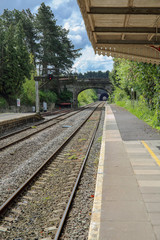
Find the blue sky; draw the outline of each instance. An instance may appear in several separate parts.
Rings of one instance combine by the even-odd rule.
[[[101,56],[95,55],[94,51],[88,38],[83,19],[76,0],[19,0],[0,0],[0,14],[2,14],[4,9],[8,9],[11,10],[16,9],[20,10],[29,8],[33,13],[37,13],[36,12],[42,2],[51,7],[57,21],[57,24],[69,30],[69,37],[72,41],[76,49],[82,48],[82,54],[75,62],[73,67],[74,71],[81,72],[93,71],[97,71],[102,70],[100,71],[112,70],[113,62],[111,57]]]

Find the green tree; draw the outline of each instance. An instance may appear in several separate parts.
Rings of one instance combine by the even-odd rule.
[[[43,2],[38,10],[38,12],[36,15],[36,26],[38,34],[39,42],[39,50],[38,57],[40,64],[43,68],[43,74],[47,74],[47,68],[49,65],[53,67],[54,66],[56,65],[56,50],[58,46],[58,29],[56,25],[56,20],[54,19],[54,15],[51,10],[49,6],[46,6]]]
[[[4,28],[7,30],[11,24],[14,26],[15,26],[20,22],[22,23],[23,31],[25,35],[25,41],[28,51],[33,54],[32,55],[36,57],[37,47],[37,32],[35,26],[35,18],[34,14],[31,13],[30,9],[25,10],[21,11],[15,9],[12,11],[7,10],[9,9],[5,9],[4,12],[1,17],[3,21]]]
[[[15,21],[17,25],[19,21],[22,23],[22,27],[24,32],[24,37],[27,48],[30,54],[31,53],[33,57],[34,55],[34,64],[36,60],[37,51],[38,49],[38,45],[37,40],[38,40],[36,27],[35,26],[35,15],[31,13],[30,9],[19,11],[15,9],[14,11]]]
[[[60,70],[65,71],[71,68],[73,64],[75,59],[81,55],[80,52],[79,54],[80,49],[76,50],[75,51],[74,46],[70,40],[69,41],[68,35],[69,31],[59,26],[58,29],[58,39],[57,54],[57,62],[56,69],[62,69]]]
[[[109,73],[111,72],[108,71],[104,72],[100,71],[96,72],[97,71],[89,71],[83,74],[81,73],[76,74],[78,75],[76,76],[80,79],[87,79],[91,78],[96,79],[100,78],[101,79],[108,79],[109,77]]]
[[[55,20],[54,15],[49,6],[46,6],[43,2],[40,7],[36,16],[36,27],[38,32],[39,42],[39,48],[38,55],[39,63],[43,70],[43,74],[47,75],[47,68],[51,68],[54,69],[54,81],[48,83],[48,87],[52,90],[57,91],[55,92],[59,93],[59,76],[67,70],[72,67],[73,64],[76,57],[80,56],[79,51],[80,50],[74,50],[74,47],[68,37],[68,31],[57,25]]]
[[[80,56],[79,50],[75,50],[73,45],[68,36],[68,31],[57,25],[51,8],[42,3],[36,15],[32,14],[29,9],[21,11],[15,9],[12,11],[5,9],[3,14],[0,17],[0,88],[0,95],[6,99],[9,103],[21,93],[22,86],[26,79],[30,80],[30,75],[33,65],[30,61],[30,56],[34,57],[34,63],[35,67],[39,67],[43,70],[42,74],[47,74],[47,68],[49,67],[55,70],[54,75],[54,80],[46,84],[41,84],[44,86],[42,90],[47,91],[47,89],[54,91],[59,89],[59,83],[58,79],[61,74],[68,71],[69,68],[71,68],[76,57]]]
[[[78,100],[79,106],[82,106],[93,102],[97,100],[98,98],[95,90],[93,89],[87,89],[83,91],[78,95]]]
[[[39,43],[39,53],[38,57],[43,68],[43,73],[47,73],[46,70],[48,66],[50,66],[54,68],[58,76],[60,73],[60,71],[64,71],[69,68],[71,68],[75,59],[75,58],[80,56],[79,50],[74,50],[74,46],[71,42],[68,37],[68,31],[60,26],[57,25],[56,22],[53,12],[52,12],[50,7],[45,5],[43,2],[40,7],[36,16],[36,26],[38,31]]]
[[[30,62],[29,53],[28,53],[24,42],[24,38],[22,25],[20,22],[16,27],[11,24],[9,28],[5,31],[3,49],[3,65],[1,65],[1,72],[4,72],[3,73],[0,77],[0,85],[1,93],[0,91],[1,96],[5,98],[10,105],[12,102],[12,100],[16,98],[17,94],[19,94],[22,88],[22,85],[25,80],[25,77],[30,77],[30,72],[32,68],[32,64]]]
[[[140,108],[147,109],[153,112],[155,112],[151,114],[156,116],[154,116],[154,125],[159,124],[160,126],[160,83],[160,77],[159,79],[160,73],[160,68],[159,66],[146,63],[140,63],[129,61],[122,59],[115,59],[114,62],[114,68],[110,76],[112,82],[115,87],[114,96],[115,101],[119,100],[123,101],[123,95],[124,97],[124,102],[127,103],[126,99],[131,96],[131,88],[133,88],[134,92],[134,98],[136,92],[137,100],[140,99],[139,104]],[[119,89],[116,88],[118,87]]]

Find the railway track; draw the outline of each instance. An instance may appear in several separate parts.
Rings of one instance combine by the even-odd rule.
[[[61,114],[52,118],[39,123],[37,123],[33,125],[17,131],[11,133],[4,136],[0,137],[0,151],[4,150],[5,149],[31,137],[36,134],[41,132],[48,128],[49,128],[62,121],[80,112],[80,111],[84,111],[87,107],[90,107],[94,105],[95,104],[90,104],[92,105],[87,106],[75,111],[68,112],[68,111]]]
[[[55,118],[59,117],[60,116],[64,115],[70,112],[71,111],[57,111],[54,113],[54,111],[52,115],[51,113],[47,115],[46,113],[46,115],[44,114],[41,115],[43,119],[33,124],[34,123],[30,124],[26,124],[30,126],[25,126],[17,127],[17,130],[12,131],[6,134],[4,132],[4,134],[0,136],[0,140],[3,140],[7,138],[22,132],[28,130],[28,129],[32,129],[32,127],[42,125],[48,122],[49,122]],[[45,121],[43,117],[53,116],[54,115],[54,117],[46,120]]]
[[[67,139],[64,144],[60,146],[57,150],[25,183],[1,206],[0,210],[5,216],[1,221],[1,231],[4,231],[1,236],[5,239],[9,239],[8,235],[16,238],[21,236],[26,237],[23,239],[43,239],[43,237],[51,236],[51,239],[58,239],[60,235],[66,216],[81,175],[88,155],[94,138],[93,133],[95,134],[101,114],[100,110],[102,106],[101,104],[83,123],[83,127],[78,128],[71,134],[70,139]],[[25,224],[31,227],[27,232],[24,229]],[[20,224],[18,230],[14,228],[17,226],[17,220]],[[36,232],[32,230],[37,226]],[[9,206],[12,206],[10,211],[8,211]],[[15,201],[14,207],[12,201]],[[20,193],[22,197],[18,197]]]
[[[0,171],[0,206],[5,199],[10,196],[14,191],[16,189],[27,180],[27,178],[33,174],[36,169],[40,167],[44,163],[45,159],[49,157],[66,139],[90,113],[94,108],[87,108],[83,113],[81,112],[57,124],[52,127],[47,129],[27,140],[21,142],[4,150],[1,152]]]

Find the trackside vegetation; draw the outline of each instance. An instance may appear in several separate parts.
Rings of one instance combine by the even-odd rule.
[[[78,95],[78,102],[79,106],[85,106],[83,105],[89,104],[99,99],[98,98],[98,97],[95,90],[93,89],[87,89],[83,91]]]
[[[122,59],[114,59],[114,67],[110,75],[110,79],[114,87],[114,91],[110,99],[110,101],[114,102],[118,105],[125,108],[138,117],[146,122],[151,126],[160,130],[160,66],[146,63],[140,63]]]
[[[42,3],[39,8],[36,14],[32,14],[30,9],[20,11],[15,9],[12,11],[5,9],[3,13],[0,17],[0,107],[6,105],[10,106],[16,104],[16,99],[21,97],[21,102],[26,105],[35,105],[35,88],[34,77],[38,74],[37,69],[41,69],[41,73],[43,76],[47,75],[47,71],[48,67],[54,69],[54,74],[56,77],[50,83],[40,82],[40,100],[55,102],[61,96],[58,90],[59,82],[59,76],[67,71],[71,68],[76,58],[80,56],[80,49],[74,49],[74,46],[68,36],[69,31],[68,31],[57,24],[53,13],[50,7]]]

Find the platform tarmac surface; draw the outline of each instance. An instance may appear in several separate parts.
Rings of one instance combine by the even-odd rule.
[[[0,123],[3,122],[10,120],[17,119],[24,117],[26,117],[36,115],[36,113],[0,113]]]
[[[88,239],[93,240],[160,240],[160,133],[150,127],[145,123],[127,111],[120,107],[113,105],[107,105],[106,108],[101,151],[98,169],[96,187],[91,221]]]

